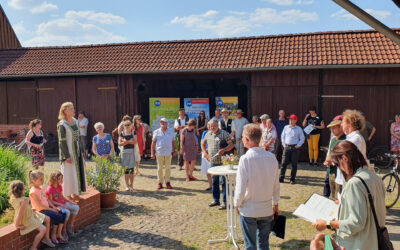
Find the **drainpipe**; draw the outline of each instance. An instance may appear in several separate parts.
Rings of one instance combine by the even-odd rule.
[[[331,0],[355,16],[359,19],[373,28],[388,38],[396,44],[400,46],[400,36],[394,31],[369,14],[359,7],[348,0]]]

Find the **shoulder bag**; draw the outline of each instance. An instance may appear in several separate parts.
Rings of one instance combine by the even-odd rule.
[[[361,177],[357,176],[354,177],[356,177],[361,180],[361,181],[365,187],[368,193],[368,197],[371,208],[373,215],[376,227],[378,239],[378,249],[381,250],[394,250],[393,246],[390,240],[388,231],[386,227],[381,228],[379,225],[377,218],[372,196],[370,192],[368,187],[365,182]]]

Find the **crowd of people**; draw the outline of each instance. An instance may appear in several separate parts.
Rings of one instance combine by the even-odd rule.
[[[331,136],[326,157],[323,161],[326,171],[323,195],[336,200],[341,192],[339,220],[329,222],[318,220],[312,225],[318,230],[324,230],[327,225],[336,230],[334,244],[350,249],[378,249],[376,229],[368,201],[367,191],[363,185],[364,181],[371,191],[380,228],[385,223],[384,191],[381,179],[375,174],[366,157],[367,151],[376,131],[375,127],[365,119],[365,114],[355,110],[347,110],[333,118],[327,126],[315,107],[311,107],[299,127],[297,114],[286,115],[284,110],[279,110],[278,117],[274,120],[267,114],[252,117],[252,124],[245,118],[243,110],[236,110],[236,119],[230,118],[230,110],[224,109],[215,111],[215,116],[208,120],[203,110],[197,119],[189,119],[184,109],[180,109],[172,129],[168,126],[170,121],[165,118],[160,119],[160,127],[154,131],[149,131],[149,126],[142,121],[140,115],[131,116],[125,115],[118,126],[110,133],[105,133],[105,125],[101,122],[95,122],[94,127],[97,134],[93,137],[91,150],[87,149],[87,131],[89,122],[84,112],[78,112],[78,119],[74,119],[75,111],[73,104],[69,102],[61,105],[57,127],[61,166],[61,171],[51,175],[47,189],[43,189],[43,173],[34,169],[30,174],[30,198],[32,202],[32,210],[26,203],[20,182],[13,182],[10,187],[13,197],[10,201],[21,216],[17,216],[15,223],[21,230],[30,227],[39,231],[33,246],[37,246],[40,241],[49,246],[67,242],[68,232],[73,232],[72,224],[79,209],[76,204],[80,193],[86,191],[86,181],[84,169],[85,159],[89,153],[97,157],[109,158],[115,154],[119,155],[121,164],[125,169],[125,177],[126,191],[134,191],[134,175],[140,175],[140,161],[147,155],[157,161],[157,190],[165,188],[172,189],[171,178],[171,159],[177,155],[179,170],[185,170],[187,182],[198,180],[194,175],[197,155],[201,152],[201,174],[207,175],[208,183],[207,191],[212,191],[212,200],[208,207],[217,206],[221,209],[226,209],[226,179],[222,176],[212,176],[207,172],[209,168],[222,165],[222,155],[235,154],[239,159],[236,181],[234,204],[238,212],[246,249],[268,249],[268,240],[273,221],[273,216],[279,214],[280,183],[284,183],[287,166],[291,164],[290,184],[296,184],[297,166],[301,147],[307,140],[309,162],[310,166],[317,166],[319,157],[319,143],[321,132],[326,128],[330,129]],[[35,119],[29,125],[30,129],[26,138],[32,157],[32,164],[35,169],[44,164],[43,145],[46,141],[41,130],[41,120]],[[392,151],[400,153],[400,115],[396,115],[390,130],[392,137]],[[311,246],[318,250],[326,242],[321,235],[317,235]],[[53,225],[49,236],[49,219]]]

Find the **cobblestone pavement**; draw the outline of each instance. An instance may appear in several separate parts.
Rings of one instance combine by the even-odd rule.
[[[212,201],[211,191],[204,191],[208,186],[207,179],[196,170],[194,174],[200,181],[185,182],[185,171],[179,171],[177,165],[173,166],[171,183],[175,189],[170,190],[164,189],[156,191],[157,178],[155,161],[144,161],[141,170],[142,176],[135,176],[134,186],[135,190],[131,192],[119,191],[117,198],[120,207],[113,210],[102,210],[101,218],[96,222],[80,231],[71,239],[69,244],[57,248],[62,249],[108,249],[112,248],[125,249],[233,249],[232,243],[219,243],[207,246],[207,239],[225,238],[226,211],[219,211],[217,207],[209,208],[207,204]],[[291,214],[299,204],[303,203],[313,192],[322,193],[323,176],[325,172],[322,167],[312,168],[307,165],[301,165],[298,172],[297,185],[291,185],[286,183],[281,185],[281,199],[280,206],[281,214],[287,216],[287,228],[285,241],[271,235],[270,239],[271,249],[308,249],[309,242],[317,233],[308,222],[295,217]],[[398,245],[400,241],[400,210],[392,210],[388,217],[388,225],[392,240],[396,240]],[[59,162],[46,162],[45,170],[47,174],[53,169],[59,169]],[[121,184],[121,191],[126,187]]]

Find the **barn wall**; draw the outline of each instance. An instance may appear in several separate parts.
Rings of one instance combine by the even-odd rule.
[[[4,49],[17,48],[21,47],[21,45],[17,37],[8,20],[1,6],[0,7],[0,49]]]
[[[7,111],[8,113],[7,102],[7,84],[5,81],[1,82],[0,80],[0,124],[7,124],[8,116]]]

